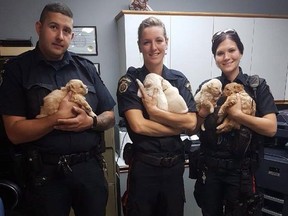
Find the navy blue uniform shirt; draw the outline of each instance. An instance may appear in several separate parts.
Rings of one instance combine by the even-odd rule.
[[[259,84],[256,90],[256,96],[253,89],[249,83],[249,76],[243,73],[241,67],[240,72],[233,82],[236,82],[243,85],[246,92],[253,98],[256,103],[256,116],[261,117],[270,113],[278,114],[278,110],[275,104],[273,96],[268,85],[267,84],[265,79],[259,77]],[[209,154],[213,154],[213,157],[228,158],[234,158],[230,151],[230,147],[225,144],[218,144],[219,140],[215,137],[214,133],[214,129],[211,128],[212,134],[206,128],[205,132],[201,131],[200,136],[200,142],[206,142],[210,143],[205,145],[206,151],[210,149]],[[222,90],[229,83],[231,83],[222,72],[221,76],[217,77],[222,83]],[[220,99],[218,102],[218,106],[221,106],[224,101]],[[197,93],[203,84],[209,80],[205,80],[200,86],[196,92]],[[235,132],[231,131],[224,135],[225,136]],[[211,124],[211,120],[206,119],[206,121]],[[216,128],[218,126],[213,124]],[[230,145],[232,144],[227,144]]]
[[[261,117],[267,114],[272,113],[278,113],[278,110],[275,104],[274,99],[274,98],[269,87],[266,82],[266,80],[262,78],[260,78],[260,82],[258,88],[257,86],[256,95],[256,99],[255,97],[252,89],[250,86],[249,81],[249,77],[247,74],[243,74],[242,70],[240,67],[240,71],[234,82],[244,85],[244,88],[251,97],[255,100],[256,104],[256,116]],[[230,81],[226,79],[225,75],[222,73],[221,77],[219,77],[220,80],[222,84],[222,88],[223,90],[226,85],[226,84],[230,83]]]
[[[127,72],[124,76],[120,78],[118,85],[117,95],[118,107],[119,115],[125,119],[126,123],[127,130],[132,141],[135,145],[137,151],[149,153],[165,153],[170,152],[179,153],[183,153],[183,143],[181,142],[180,135],[175,136],[155,137],[147,136],[139,134],[134,133],[130,128],[125,118],[124,112],[131,109],[138,109],[143,111],[144,117],[148,119],[149,117],[144,107],[141,98],[137,97],[138,85],[135,79],[139,79],[143,83],[146,76],[149,73],[144,65],[142,68],[138,68],[130,67]],[[174,86],[178,89],[180,94],[184,99],[188,107],[188,112],[196,112],[196,108],[194,99],[191,90],[190,82],[187,79],[181,72],[174,70],[168,69],[165,65],[162,73],[162,77],[170,82]]]
[[[26,117],[28,119],[34,119],[36,115],[40,113],[40,107],[43,103],[43,98],[53,90],[58,89],[66,85],[67,82],[72,79],[80,79],[88,88],[88,93],[85,97],[95,113],[98,115],[105,111],[111,111],[116,104],[114,100],[98,74],[92,62],[73,53],[67,51],[61,61],[46,61],[40,51],[37,45],[34,50],[26,52],[15,58],[10,59],[5,65],[4,79],[0,92],[0,114]],[[69,132],[58,130],[54,130],[38,140],[31,142],[43,152],[47,152],[57,154],[69,154],[79,152],[87,151],[96,146],[100,139],[100,134],[95,131],[90,130],[86,130],[82,132]]]

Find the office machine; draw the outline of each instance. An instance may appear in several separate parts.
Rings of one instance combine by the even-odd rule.
[[[277,119],[277,132],[271,141],[270,145],[264,148],[264,157],[261,161],[259,169],[256,176],[259,189],[263,192],[264,196],[264,204],[262,210],[262,215],[287,216],[288,214],[288,189],[287,185],[288,179],[288,110],[280,110]]]

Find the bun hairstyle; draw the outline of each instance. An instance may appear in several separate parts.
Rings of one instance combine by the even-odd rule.
[[[237,32],[233,29],[227,29],[223,31],[219,31],[214,34],[212,38],[212,52],[214,56],[216,55],[216,51],[220,43],[224,41],[227,38],[235,42],[241,54],[243,55],[244,49],[243,43],[242,43],[240,38]]]

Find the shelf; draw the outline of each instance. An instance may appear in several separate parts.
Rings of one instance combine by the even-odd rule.
[[[276,202],[280,204],[284,204],[284,200],[282,199],[271,196],[264,194],[264,199],[270,200],[271,201]]]
[[[280,213],[275,212],[265,208],[262,208],[262,212],[266,213],[273,216],[282,216],[282,214]]]

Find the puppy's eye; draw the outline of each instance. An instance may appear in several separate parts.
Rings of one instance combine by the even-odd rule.
[[[148,88],[152,87],[152,84],[151,83],[147,83],[146,87]]]

